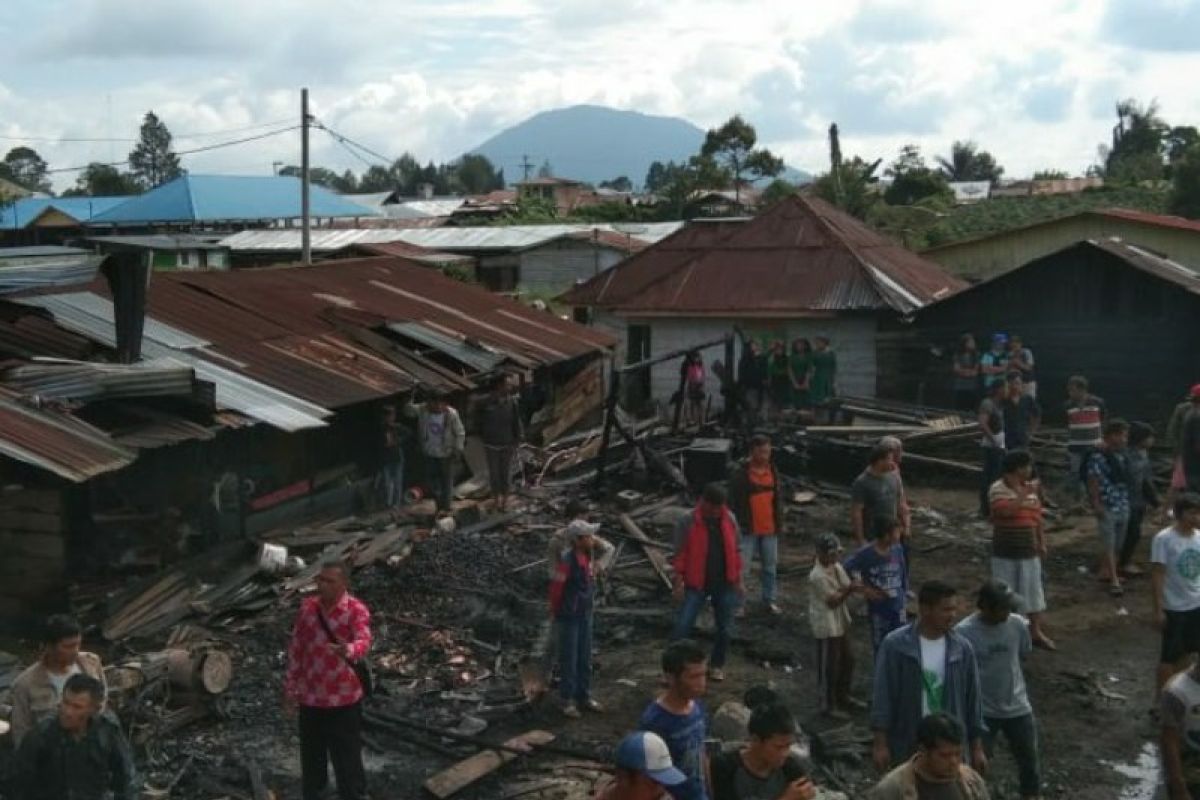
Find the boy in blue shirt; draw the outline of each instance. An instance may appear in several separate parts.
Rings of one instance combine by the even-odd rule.
[[[667,744],[673,764],[687,777],[687,781],[668,790],[675,800],[709,800],[709,766],[704,744],[707,726],[704,708],[698,699],[706,693],[707,675],[707,661],[705,651],[694,642],[686,639],[673,642],[663,652],[662,665],[667,689],[643,712],[638,724],[638,729],[657,734]]]
[[[899,522],[891,518],[876,525],[874,542],[861,548],[842,564],[852,579],[860,580],[863,586],[862,594],[867,598],[873,654],[877,652],[880,644],[887,634],[905,624],[906,619],[907,571],[902,547],[899,543]]]

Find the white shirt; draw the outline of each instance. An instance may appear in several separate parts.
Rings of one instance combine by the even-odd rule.
[[[1151,563],[1164,565],[1165,577],[1163,592],[1163,606],[1165,610],[1176,612],[1189,611],[1200,608],[1200,532],[1187,536],[1181,534],[1172,526],[1157,533],[1152,542],[1151,551]]]
[[[73,662],[65,673],[57,674],[48,670],[46,671],[47,677],[56,694],[57,697],[61,699],[66,682],[74,675],[80,673],[80,668],[78,663]]]
[[[922,715],[926,716],[933,712],[942,710],[945,686],[946,654],[947,643],[945,636],[932,640],[919,635],[920,654],[923,677],[922,706]],[[931,708],[930,697],[935,697],[936,708]]]

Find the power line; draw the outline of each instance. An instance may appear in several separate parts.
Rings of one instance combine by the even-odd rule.
[[[293,125],[289,127],[257,135],[175,152],[175,155],[180,157],[242,144],[275,136],[299,129],[300,125]],[[129,164],[129,159],[113,162],[95,162],[86,165],[51,169],[46,170],[46,174],[83,171],[94,165],[114,167],[125,166]]]
[[[317,121],[314,124],[334,137],[363,151],[380,160],[383,165],[388,166],[394,163],[395,159],[391,159],[365,146],[326,126],[323,122]]]

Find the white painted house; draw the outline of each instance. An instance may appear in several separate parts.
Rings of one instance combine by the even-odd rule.
[[[838,359],[837,390],[846,395],[875,396],[878,361],[877,331],[881,318],[905,316],[966,286],[964,282],[819,198],[797,193],[752,219],[697,221],[561,296],[562,302],[590,311],[592,322],[618,336],[620,363],[632,363],[716,339],[739,327],[748,335],[765,342],[827,336]],[[655,366],[641,379],[649,397],[666,402],[679,387],[679,361],[671,360]],[[710,396],[719,402],[719,384],[711,369],[712,361],[724,358],[720,347],[702,354],[709,368]]]

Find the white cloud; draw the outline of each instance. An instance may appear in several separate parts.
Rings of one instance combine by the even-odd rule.
[[[968,14],[956,0],[930,0],[915,7],[892,0],[854,0],[841,4],[763,0],[434,0],[171,0],[10,0],[10,19],[0,25],[8,40],[21,43],[0,87],[0,136],[134,137],[142,114],[151,107],[178,133],[214,131],[298,118],[298,87],[309,85],[317,115],[332,127],[389,157],[411,150],[421,161],[449,159],[538,110],[576,103],[599,103],[685,117],[705,128],[739,111],[759,126],[762,139],[796,166],[820,171],[828,158],[824,134],[831,120],[841,125],[845,153],[890,158],[908,140],[931,152],[944,152],[954,139],[972,138],[994,153],[1012,176],[1051,166],[1081,172],[1110,127],[1111,104],[1119,97],[1157,98],[1168,121],[1200,123],[1200,98],[1189,85],[1200,64],[1188,24],[1200,14],[1196,0],[1110,0],[1106,6],[1074,0],[973,3]],[[293,134],[184,158],[192,170],[268,172],[273,162],[298,159],[299,141]],[[56,167],[124,157],[131,143],[30,142]],[[365,165],[319,132],[314,141],[314,162],[341,169]],[[218,137],[177,142],[179,148],[217,141]],[[11,19],[25,20],[17,37]]]

